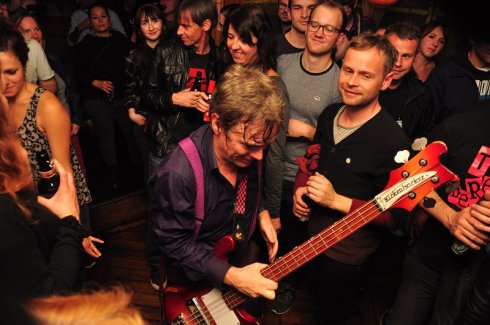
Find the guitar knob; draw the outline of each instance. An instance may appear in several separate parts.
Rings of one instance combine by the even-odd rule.
[[[420,159],[419,161],[419,165],[422,166],[426,166],[427,164],[427,160],[425,159]]]
[[[439,177],[437,176],[433,176],[431,179],[431,181],[435,184],[439,182]]]
[[[410,175],[411,174],[407,171],[403,171],[401,174],[402,177],[404,178],[408,178]]]
[[[415,199],[416,195],[414,192],[410,192],[408,195],[408,198],[413,199]]]

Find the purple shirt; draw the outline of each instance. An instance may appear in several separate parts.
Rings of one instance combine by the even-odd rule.
[[[231,266],[213,255],[213,249],[216,242],[222,237],[231,233],[233,224],[233,205],[235,201],[236,190],[220,172],[215,157],[213,147],[213,133],[210,125],[206,125],[193,132],[190,136],[194,142],[201,157],[204,177],[205,207],[205,216],[197,240],[193,241],[193,233],[195,225],[195,212],[196,182],[192,168],[185,154],[179,146],[167,155],[149,181],[150,209],[150,216],[156,241],[163,254],[171,260],[173,266],[184,272],[185,276],[192,281],[207,280],[217,287],[221,286],[226,273]],[[248,177],[246,208],[245,216],[246,220],[245,229],[249,229],[257,203],[262,207],[262,199],[257,200],[258,192],[257,163],[253,163],[249,168],[239,169],[236,185],[247,173]]]

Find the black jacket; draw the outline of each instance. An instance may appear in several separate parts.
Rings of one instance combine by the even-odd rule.
[[[402,115],[403,129],[410,140],[412,140],[418,137],[427,135],[434,125],[435,121],[434,111],[432,107],[430,90],[419,80],[408,76],[405,81],[407,84],[409,96],[406,103],[405,103]]]
[[[75,69],[76,76],[83,92],[83,100],[94,99],[107,99],[107,94],[98,88],[94,87],[91,83],[95,80],[111,80],[114,84],[114,99],[116,100],[124,98],[125,80],[124,65],[126,56],[133,45],[123,35],[113,30],[111,37],[99,37],[89,34],[77,45],[77,65]]]
[[[452,59],[444,64],[437,67],[430,75],[426,83],[430,87],[432,94],[433,107],[436,115],[436,120],[438,123],[450,116],[458,113],[462,113],[470,109],[476,109],[483,106],[490,107],[490,100],[481,100],[479,90],[475,81],[476,78],[475,73],[483,73],[476,71],[467,58],[467,51],[463,51],[459,53],[456,53]],[[487,72],[487,79],[490,79],[490,72]]]
[[[11,197],[7,193],[0,194],[0,256],[0,294],[9,296],[14,295],[22,299],[61,293],[69,293],[75,288],[79,275],[83,253],[82,240],[88,233],[73,217],[61,219],[56,216],[49,210],[37,203],[35,192],[24,190],[17,192],[18,197],[27,207],[31,212],[36,224],[29,224],[24,216]]]
[[[154,57],[149,69],[145,84],[142,99],[142,104],[148,111],[148,130],[150,138],[149,147],[153,154],[162,157],[170,147],[191,133],[183,130],[188,128],[190,124],[195,124],[195,130],[200,125],[201,121],[197,121],[189,115],[196,113],[186,108],[182,109],[172,103],[172,94],[185,89],[189,76],[190,61],[195,52],[194,47],[188,47],[184,46],[180,39],[172,39],[159,44],[156,48]],[[206,67],[206,77],[213,73],[217,80],[216,72],[218,61],[218,51],[211,38],[210,40],[210,59]]]
[[[434,124],[434,111],[432,107],[430,90],[421,81],[416,79],[409,74],[403,81],[396,91],[402,91],[407,93],[408,95],[405,102],[389,103],[386,102],[385,95],[388,90],[380,93],[379,100],[383,108],[390,112],[392,115],[400,113],[400,116],[393,116],[396,120],[401,119],[402,123],[402,127],[408,138],[412,141],[416,138],[423,136],[427,136],[428,131],[430,131]],[[390,108],[388,105],[397,105],[398,109],[394,110],[396,113],[392,113],[393,107]]]

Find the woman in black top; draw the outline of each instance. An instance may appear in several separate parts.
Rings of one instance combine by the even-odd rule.
[[[138,8],[135,16],[137,29],[136,48],[131,50],[126,58],[126,65],[125,69],[126,75],[125,106],[128,111],[129,118],[135,123],[133,126],[134,134],[137,144],[143,157],[145,175],[145,179],[148,178],[148,151],[145,131],[154,132],[155,128],[151,127],[147,128],[147,124],[152,122],[152,118],[147,111],[141,104],[141,97],[145,75],[154,55],[154,49],[159,42],[165,37],[165,29],[163,21],[163,13],[157,6],[150,4],[145,4]]]
[[[131,47],[131,43],[121,34],[110,29],[110,19],[107,8],[99,3],[94,3],[89,11],[89,19],[94,32],[83,39],[78,46],[77,74],[83,93],[83,98],[88,115],[93,121],[97,134],[103,161],[110,174],[114,191],[117,187],[117,162],[116,157],[114,121],[117,123],[126,139],[130,156],[130,162],[137,165],[140,161],[139,155],[131,129],[131,124],[124,106],[124,90],[125,86],[124,59]]]

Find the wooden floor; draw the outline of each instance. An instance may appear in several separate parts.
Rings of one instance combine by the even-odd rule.
[[[158,294],[149,284],[150,272],[145,260],[145,235],[147,200],[144,192],[135,193],[95,206],[92,210],[92,225],[97,235],[104,239],[105,243],[101,249],[103,255],[94,267],[87,272],[87,278],[98,282],[103,285],[120,284],[128,286],[134,293],[134,304],[140,308],[145,319],[151,324],[159,324],[159,305]],[[399,254],[393,254],[394,245],[386,245],[385,251],[380,254],[373,266],[373,271],[369,279],[368,289],[366,293],[366,301],[359,313],[352,316],[345,324],[349,325],[373,325],[379,323],[379,318],[385,309],[389,307],[396,291],[399,279]],[[280,316],[267,312],[264,321],[265,325],[304,325],[315,324],[311,311],[311,299],[305,286],[297,294],[293,308],[287,313]]]

